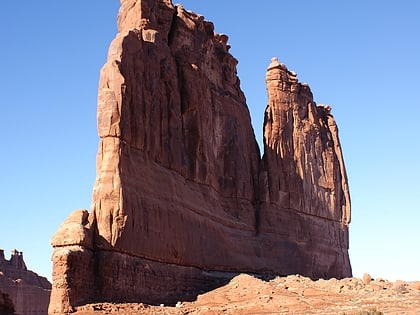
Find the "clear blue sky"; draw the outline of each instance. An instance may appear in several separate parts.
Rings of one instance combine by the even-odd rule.
[[[216,31],[229,35],[232,54],[239,60],[238,71],[251,113],[256,136],[261,144],[263,115],[267,100],[264,78],[271,57],[276,56],[297,74],[300,81],[309,83],[318,103],[330,104],[338,124],[351,191],[353,220],[350,226],[350,255],[355,277],[368,271],[372,276],[391,279],[420,280],[420,204],[420,139],[420,1],[405,1],[315,1],[311,0],[293,1],[268,0],[256,2],[184,0],[184,7],[201,14],[216,24]],[[119,5],[118,0],[99,0],[43,1],[24,0],[20,1],[2,1],[0,5],[0,75],[1,114],[0,195],[0,246],[9,252],[13,247],[23,251],[28,267],[40,274],[51,277],[51,255],[50,238],[67,216],[76,208],[90,208],[92,188],[95,177],[95,159],[98,142],[96,127],[96,101],[99,70],[105,62],[108,46],[116,33],[116,16]]]

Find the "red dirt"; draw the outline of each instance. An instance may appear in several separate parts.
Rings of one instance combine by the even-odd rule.
[[[241,274],[222,287],[198,296],[194,302],[178,302],[176,306],[154,306],[133,303],[117,304],[108,303],[87,305],[77,308],[76,315],[123,314],[127,315],[142,314],[165,314],[172,315],[191,314],[198,315],[237,314],[376,314],[420,314],[420,282],[405,282],[401,281],[391,282],[381,279],[377,279],[367,284],[357,278],[349,278],[341,280],[334,279],[313,281],[307,278],[299,276],[278,277],[270,281],[264,281],[249,275]]]

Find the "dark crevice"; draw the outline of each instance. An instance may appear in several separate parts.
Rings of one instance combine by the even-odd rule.
[[[168,46],[171,47],[175,36],[177,26],[177,22],[178,18],[177,8],[176,8],[173,15],[171,24],[170,29],[168,33]]]

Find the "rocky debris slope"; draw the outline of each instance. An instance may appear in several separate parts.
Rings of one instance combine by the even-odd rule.
[[[51,284],[45,277],[42,277],[27,269],[26,265],[23,258],[23,253],[13,250],[10,260],[5,259],[3,250],[0,250],[0,291],[7,294],[14,305],[16,313],[20,315],[43,315],[47,314],[49,302],[50,302]]]
[[[98,129],[100,140],[97,158],[97,176],[93,192],[92,211],[78,210],[65,221],[53,238],[53,288],[49,313],[71,312],[76,306],[99,301],[140,301],[155,304],[174,302],[181,298],[195,299],[198,290],[210,289],[219,281],[227,281],[236,272],[264,273],[283,275],[299,273],[313,278],[326,277],[342,278],[352,275],[348,254],[348,226],[350,219],[350,201],[345,170],[336,125],[328,107],[317,106],[307,85],[299,83],[295,74],[274,59],[269,67],[266,79],[269,99],[264,126],[264,154],[261,158],[254,134],[246,101],[236,74],[237,61],[229,52],[228,37],[214,32],[214,24],[168,0],[122,0],[118,20],[118,33],[110,46],[107,62],[101,72],[98,96]]]
[[[400,281],[392,282],[382,279],[377,279],[365,284],[362,279],[353,278],[322,280],[314,281],[308,278],[294,275],[286,277],[279,277],[266,281],[261,280],[249,275],[241,274],[231,280],[228,284],[213,291],[199,295],[196,301],[188,302],[179,301],[175,306],[154,306],[133,303],[119,304],[106,303],[85,305],[77,309],[76,315],[123,314],[131,315],[138,314],[163,314],[172,315],[190,314],[201,315],[234,314],[348,314],[405,314],[409,315],[420,314],[420,282],[408,282]]]

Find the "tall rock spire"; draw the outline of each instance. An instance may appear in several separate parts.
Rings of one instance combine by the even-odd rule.
[[[282,230],[283,241],[288,240],[288,245],[283,250],[284,254],[288,252],[290,244],[295,244],[283,266],[287,266],[291,261],[295,261],[295,271],[315,278],[346,277],[351,275],[351,268],[348,253],[349,242],[348,233],[348,225],[350,221],[350,198],[345,167],[338,135],[338,130],[329,106],[316,104],[309,86],[298,81],[296,73],[287,69],[285,65],[280,63],[277,58],[273,58],[267,70],[266,77],[268,100],[264,122],[264,152],[260,173],[260,186],[262,205],[261,221],[262,231],[268,232],[276,227]],[[291,271],[285,268],[286,274]],[[264,226],[271,229],[264,230]]]
[[[309,85],[298,82],[296,73],[289,70],[274,57],[267,70],[266,79],[268,95],[268,105],[265,112],[264,131],[264,163],[270,167],[267,171],[269,184],[267,192],[269,201],[281,207],[339,222],[346,226],[350,221],[350,200],[346,174],[338,134],[338,130],[329,106],[315,104]]]

